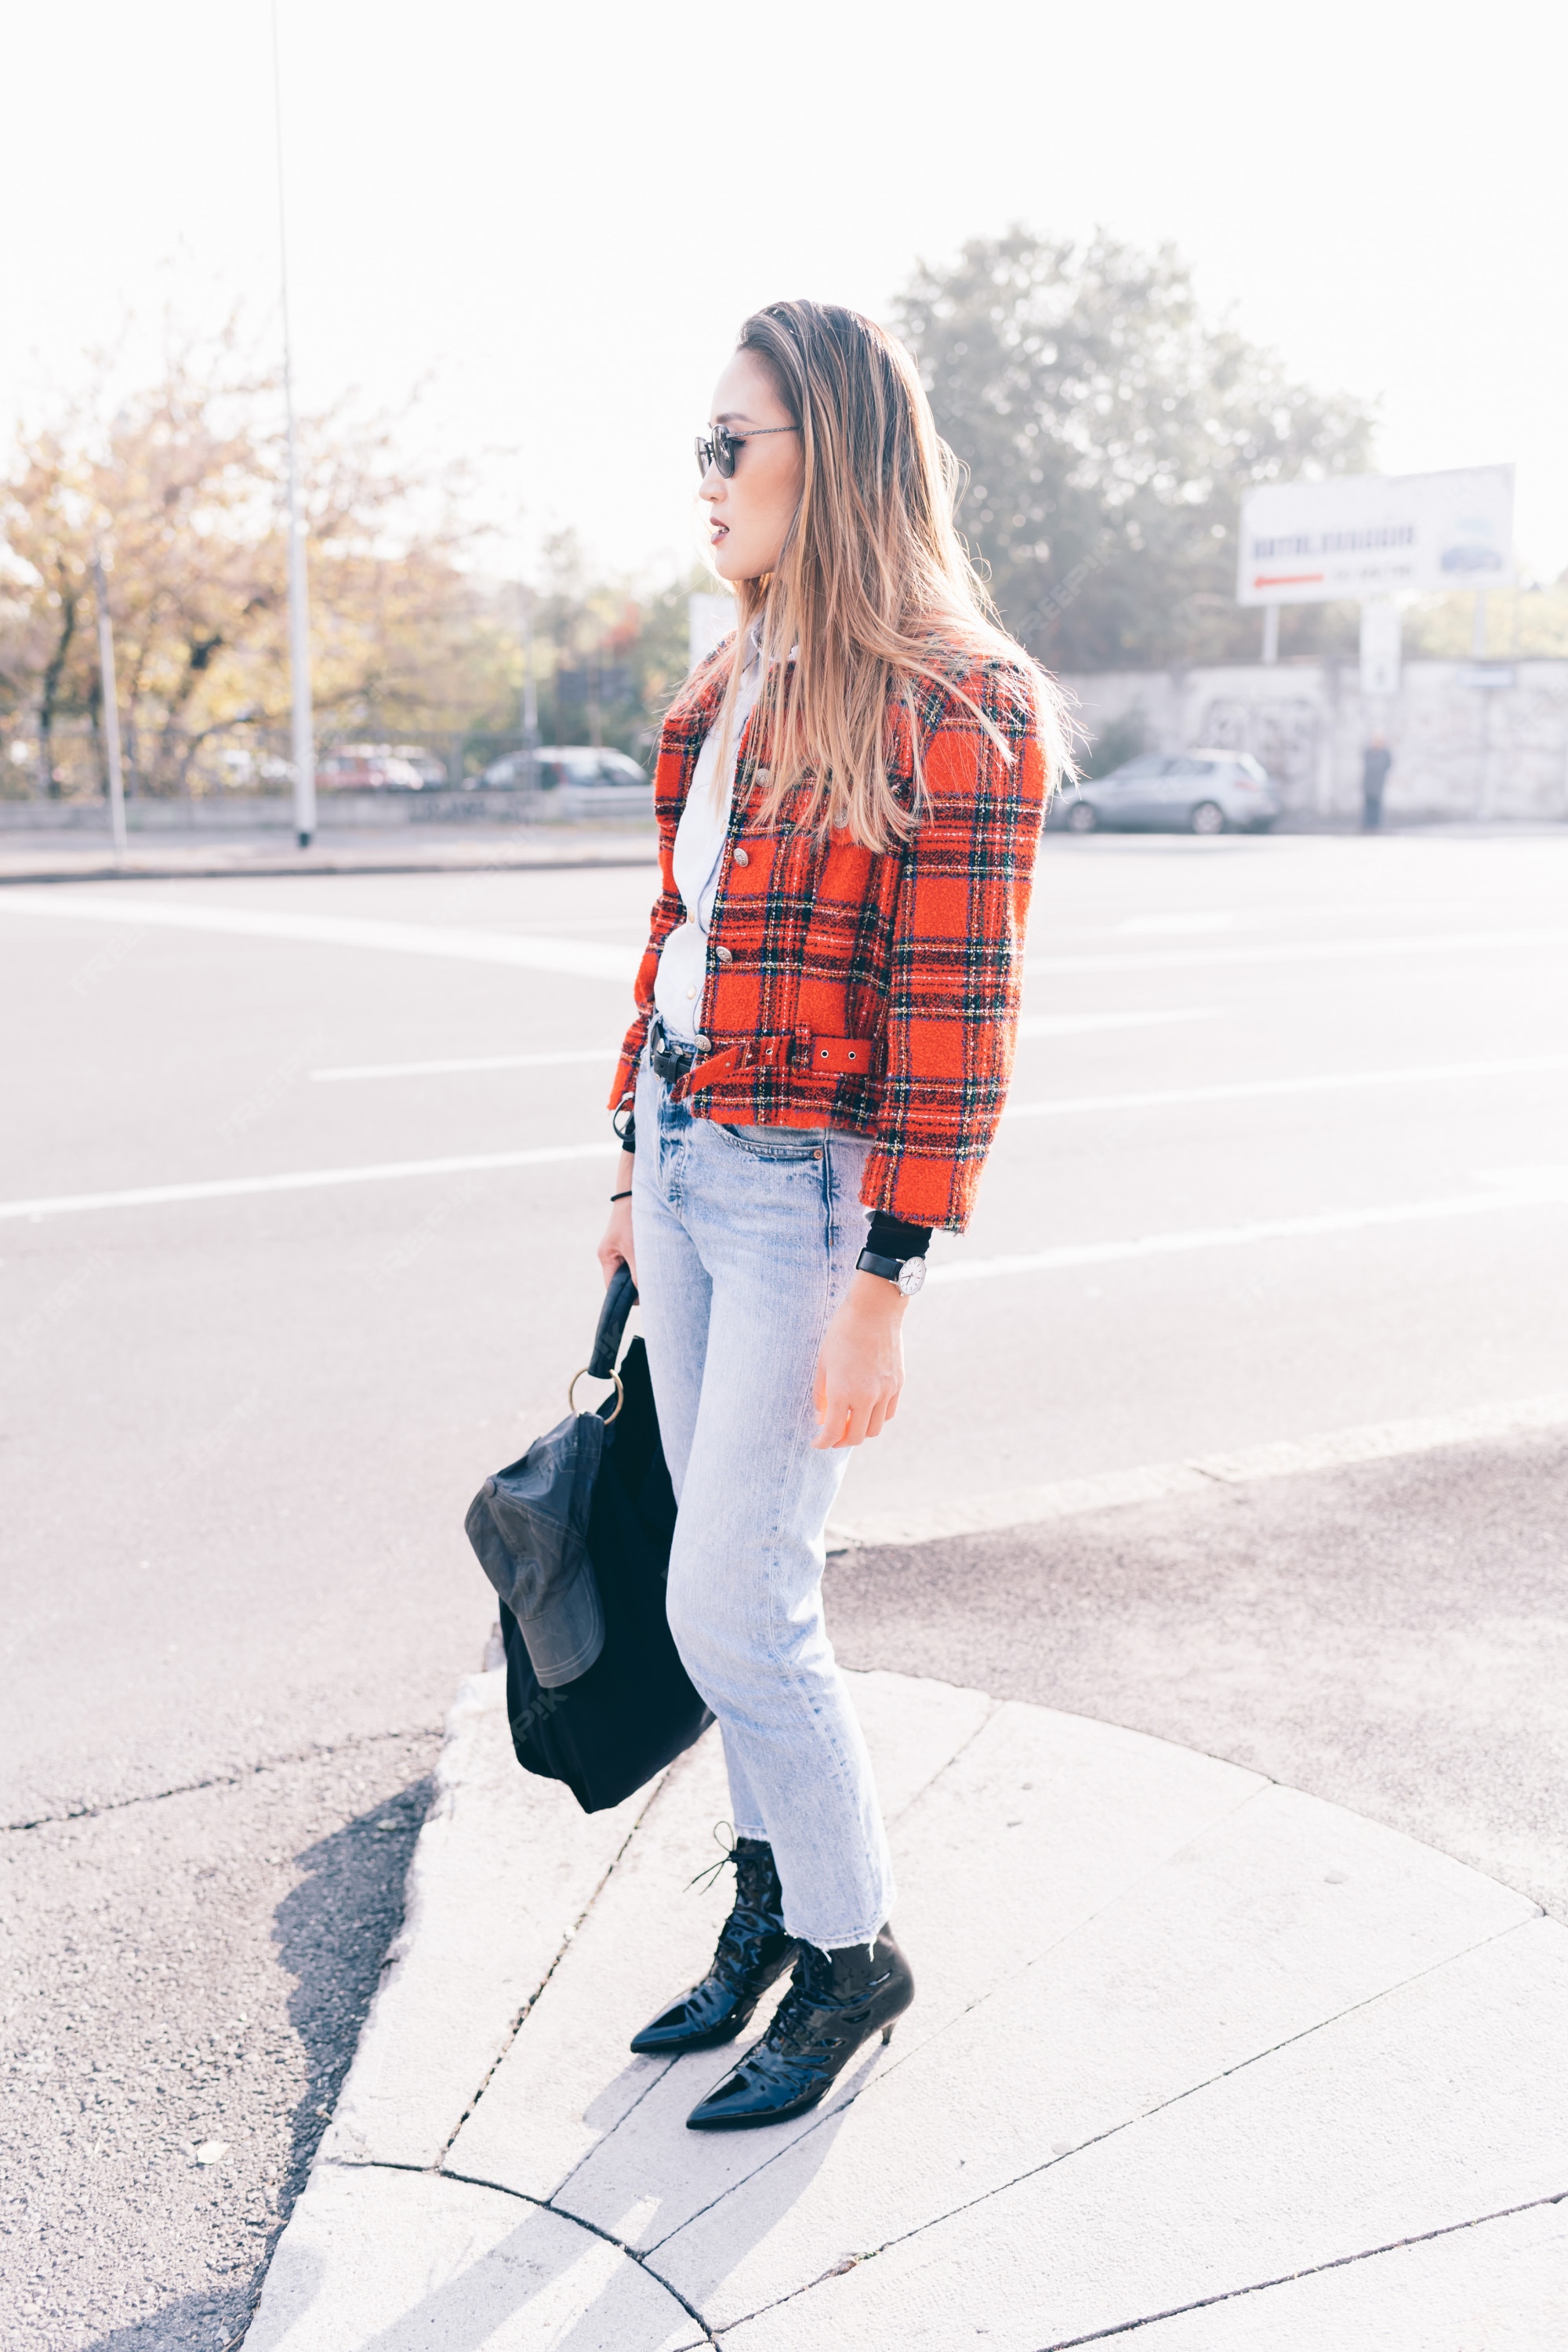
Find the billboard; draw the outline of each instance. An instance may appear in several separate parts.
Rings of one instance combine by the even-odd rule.
[[[1507,465],[1401,477],[1359,476],[1257,488],[1242,500],[1237,599],[1243,605],[1283,604],[1506,586],[1513,580],[1512,520],[1514,467]]]

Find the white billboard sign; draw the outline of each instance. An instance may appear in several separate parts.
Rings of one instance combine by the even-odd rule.
[[[1257,488],[1243,499],[1237,596],[1242,605],[1285,604],[1506,586],[1513,579],[1512,521],[1514,467],[1508,465],[1403,477],[1359,476]]]

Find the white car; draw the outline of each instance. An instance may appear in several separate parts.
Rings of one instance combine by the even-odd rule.
[[[645,769],[630,756],[616,750],[582,746],[541,746],[533,757],[538,787],[547,791],[562,785],[587,785],[647,786],[650,781]],[[495,760],[479,777],[468,780],[468,788],[522,789],[527,785],[527,754],[520,750]]]
[[[1048,822],[1053,828],[1081,834],[1101,829],[1160,829],[1214,835],[1226,831],[1264,831],[1282,814],[1282,803],[1262,765],[1252,755],[1215,749],[1197,749],[1179,755],[1142,754],[1100,778],[1084,781],[1057,796]]]

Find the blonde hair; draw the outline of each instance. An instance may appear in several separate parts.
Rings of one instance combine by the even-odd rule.
[[[1044,747],[1050,789],[1071,769],[1060,693],[1005,631],[954,525],[961,467],[937,433],[929,400],[910,352],[872,321],[847,309],[795,299],[773,305],[745,320],[737,345],[764,364],[802,440],[805,470],[799,503],[773,572],[736,584],[739,625],[720,720],[721,742],[728,743],[748,636],[758,621],[764,677],[756,719],[770,728],[772,772],[760,814],[768,824],[798,783],[811,782],[807,824],[847,828],[854,839],[879,853],[909,837],[918,822],[921,783],[913,698],[921,680],[954,691],[1008,758],[1003,737],[955,682],[955,663],[1000,658],[1023,667],[1033,683],[1036,729]],[[900,704],[909,716],[915,779],[914,805],[898,795],[887,773],[890,713]]]

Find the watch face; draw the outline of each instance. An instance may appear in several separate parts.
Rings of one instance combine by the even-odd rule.
[[[898,1287],[905,1297],[912,1297],[921,1289],[926,1277],[926,1261],[922,1255],[903,1261],[898,1279]]]

